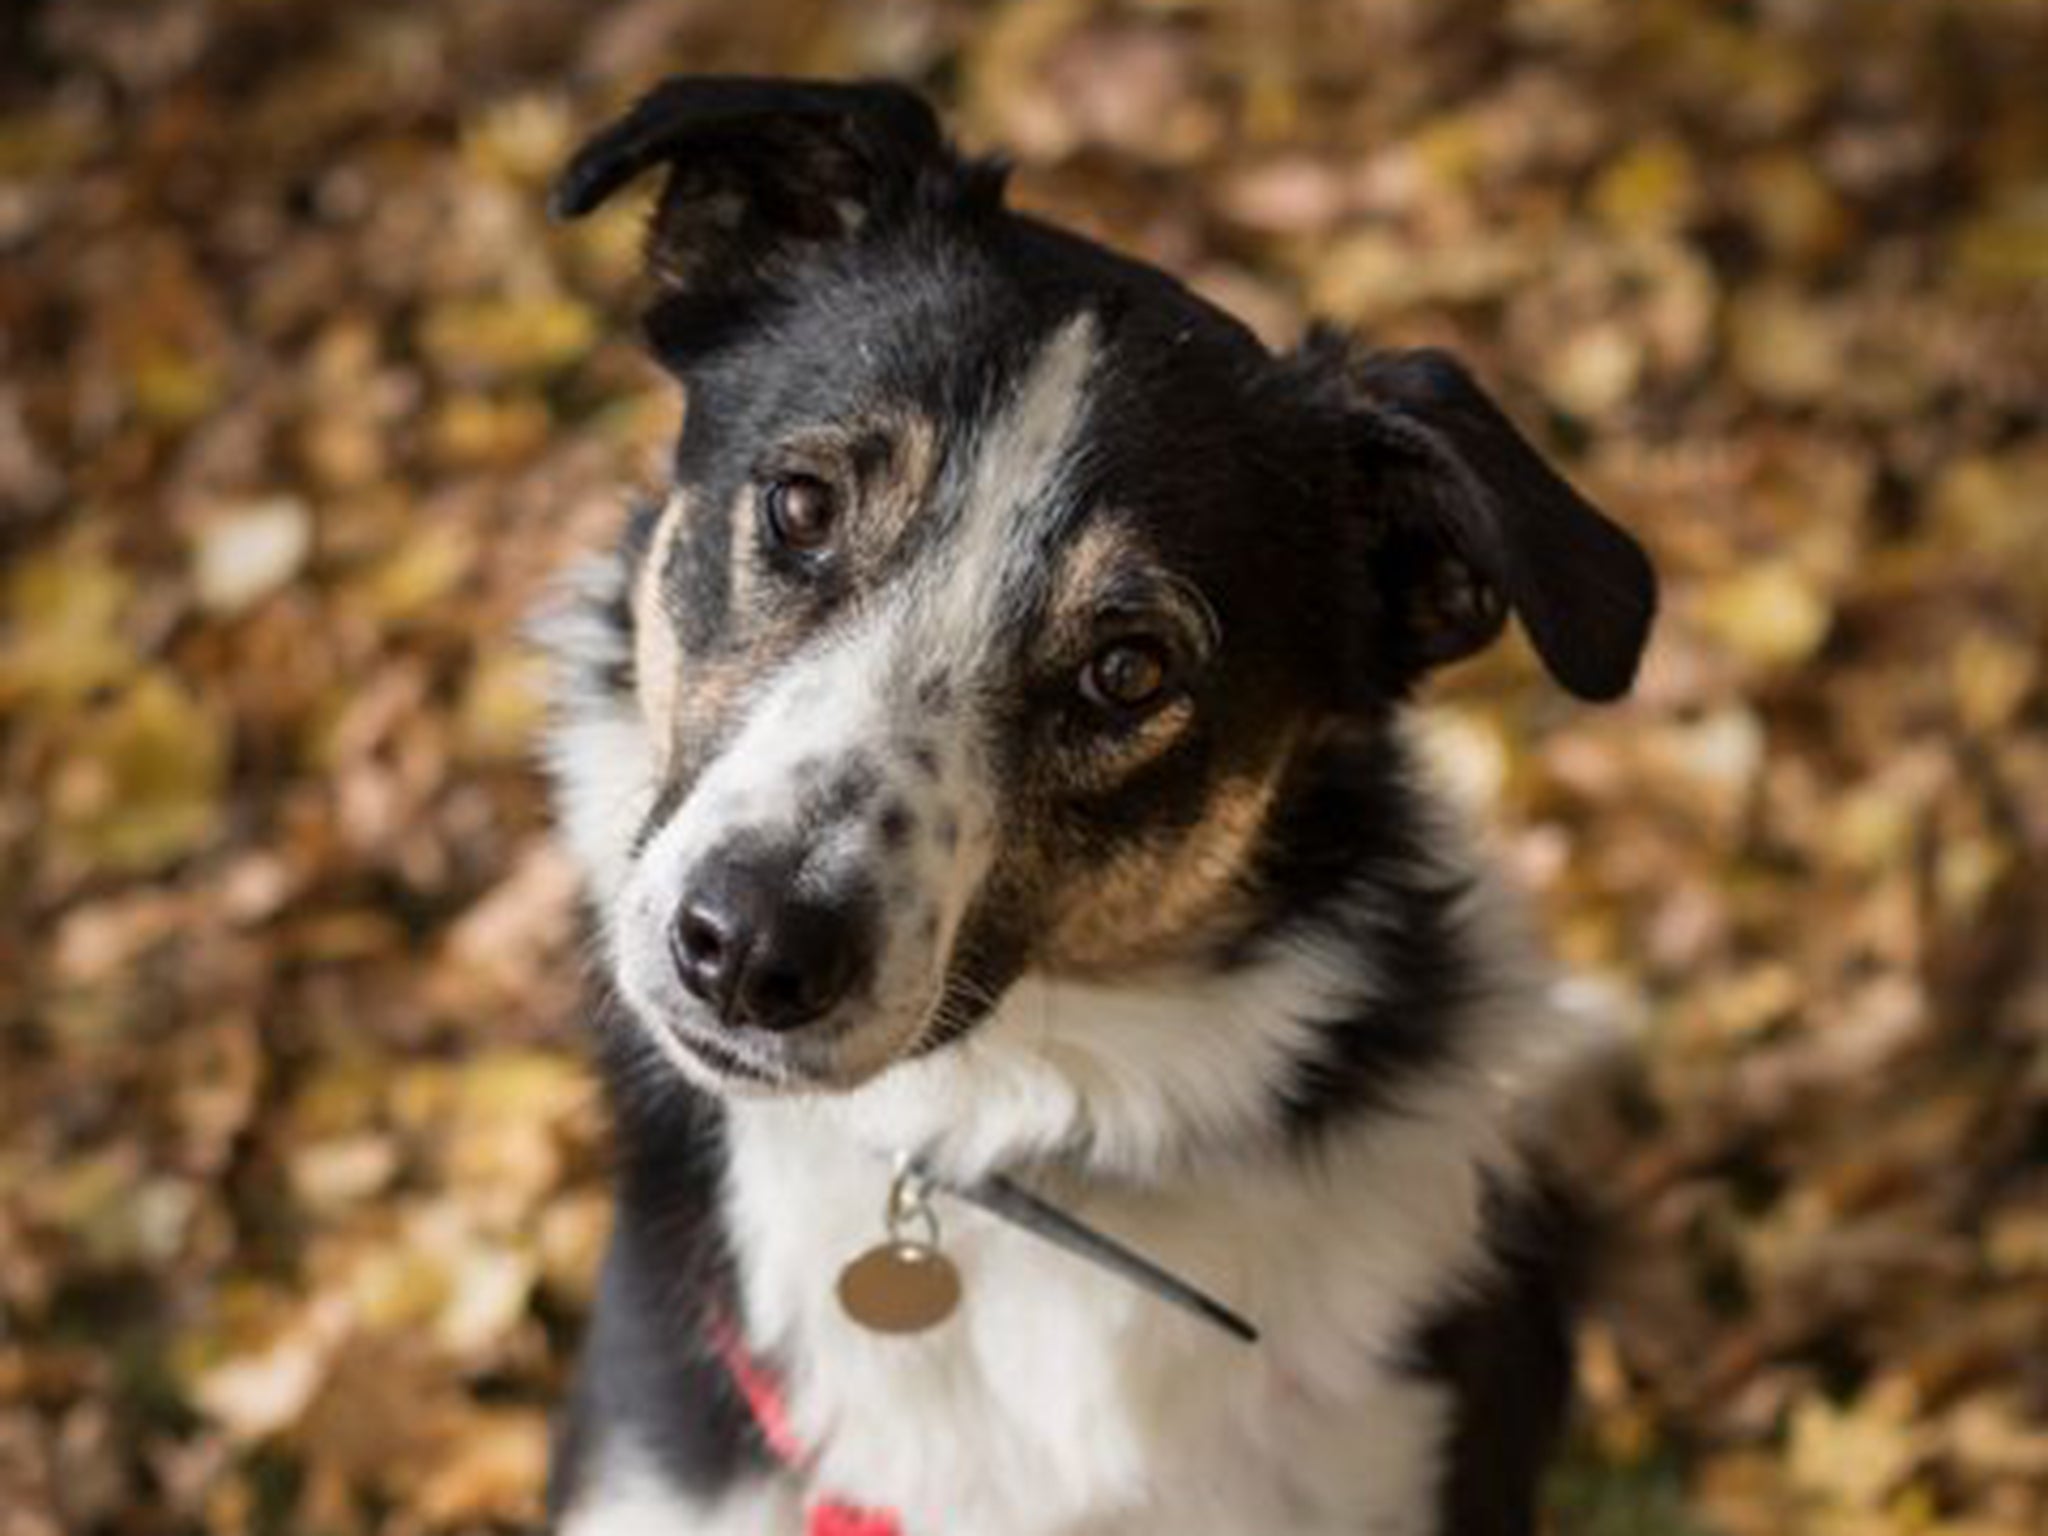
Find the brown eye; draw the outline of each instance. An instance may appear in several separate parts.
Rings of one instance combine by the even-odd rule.
[[[1111,712],[1126,713],[1141,710],[1159,702],[1166,692],[1170,674],[1167,655],[1162,647],[1150,641],[1122,641],[1107,646],[1090,659],[1080,674],[1081,691],[1091,704]]]
[[[810,476],[796,475],[775,480],[766,488],[765,515],[772,537],[783,547],[801,553],[812,553],[824,547],[832,537],[838,514],[837,498],[829,484]]]

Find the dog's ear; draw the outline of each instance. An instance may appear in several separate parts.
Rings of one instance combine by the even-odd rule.
[[[1656,608],[1656,584],[1651,564],[1637,542],[1584,499],[1549,466],[1457,361],[1440,350],[1376,352],[1356,349],[1325,333],[1310,341],[1311,364],[1327,383],[1334,370],[1350,504],[1342,512],[1357,522],[1401,671],[1412,674],[1477,652],[1499,636],[1510,610],[1518,617],[1548,671],[1563,687],[1584,700],[1607,701],[1623,695],[1633,682]]]
[[[877,221],[892,219],[921,198],[1000,198],[1000,175],[991,167],[960,162],[950,153],[930,106],[906,88],[886,83],[842,83],[683,76],[665,80],[579,149],[554,185],[550,207],[557,218],[574,219],[595,209],[627,182],[657,165],[668,172],[646,239],[649,267],[667,295],[710,301],[781,277],[806,256]]]

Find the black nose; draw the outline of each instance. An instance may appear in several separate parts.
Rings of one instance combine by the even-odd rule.
[[[756,853],[732,853],[705,858],[687,889],[670,940],[681,979],[691,993],[713,1007],[727,1026],[749,1025],[776,1031],[794,1030],[823,1016],[864,978],[872,961],[874,920],[870,902],[859,895],[831,901],[796,893],[794,860]]]

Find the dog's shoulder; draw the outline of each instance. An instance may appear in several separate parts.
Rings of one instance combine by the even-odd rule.
[[[556,1522],[594,1502],[619,1501],[621,1488],[655,1502],[715,1501],[750,1478],[773,1471],[773,1458],[715,1345],[716,1329],[736,1313],[738,1295],[720,1196],[726,1165],[725,1112],[710,1096],[676,1090],[641,1035],[618,1025],[615,1002],[603,997],[595,1005],[598,1065],[610,1100],[615,1137],[615,1218],[576,1380],[557,1432],[548,1504]]]
[[[1447,1536],[1508,1536],[1530,1530],[1544,1470],[1566,1426],[1572,1395],[1572,1333],[1588,1239],[1586,1217],[1579,1201],[1547,1169],[1535,1168],[1518,1188],[1494,1183],[1485,1194],[1489,1272],[1472,1294],[1444,1308],[1420,1331],[1417,1364],[1423,1374],[1445,1385],[1452,1395],[1453,1417],[1441,1473],[1439,1529]]]

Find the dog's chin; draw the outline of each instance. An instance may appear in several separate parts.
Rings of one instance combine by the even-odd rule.
[[[671,1065],[694,1086],[725,1099],[753,1099],[841,1094],[855,1090],[915,1053],[928,1024],[921,1016],[899,1021],[876,1019],[820,1026],[817,1035],[778,1036],[759,1031],[729,1031],[707,1018],[649,1018],[643,1013],[639,1020]]]

